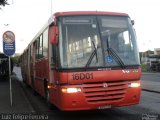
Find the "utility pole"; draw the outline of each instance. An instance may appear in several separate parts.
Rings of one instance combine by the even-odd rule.
[[[51,3],[51,16],[52,14],[52,0],[51,1],[50,5]]]

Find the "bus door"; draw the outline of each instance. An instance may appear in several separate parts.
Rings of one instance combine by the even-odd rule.
[[[36,40],[36,49],[35,54],[36,52],[35,63],[34,61],[35,65],[34,64],[35,68],[34,70],[35,74],[35,80],[34,78],[35,82],[34,80],[35,85],[34,83],[35,86],[34,86],[36,90],[40,95],[45,96],[46,82],[47,81],[46,78],[46,73],[47,73],[46,71],[48,70],[46,65],[47,59],[44,57],[43,52],[44,48],[43,50],[43,35],[41,34]]]

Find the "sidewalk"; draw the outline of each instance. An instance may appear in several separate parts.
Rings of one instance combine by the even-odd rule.
[[[1,115],[3,113],[15,113],[13,114],[20,113],[33,113],[34,111],[30,104],[29,103],[26,97],[20,82],[17,79],[16,75],[12,75],[11,79],[12,79],[12,106],[11,105],[10,100],[10,96],[9,81],[3,80],[4,81],[0,81],[0,111]]]

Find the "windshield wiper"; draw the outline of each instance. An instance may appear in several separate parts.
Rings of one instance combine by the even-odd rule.
[[[108,30],[108,36],[106,40],[107,40],[107,49],[108,55],[111,55],[118,64],[123,68],[125,68],[125,64],[124,63],[114,50],[111,48],[110,49],[109,42],[110,36],[110,32]]]
[[[97,49],[93,40],[92,42],[94,49],[94,50],[91,54],[86,64],[85,68],[88,68],[91,62],[95,55],[96,55],[96,62],[98,62]]]
[[[124,63],[114,50],[112,48],[108,48],[107,50],[109,55],[111,55],[118,64],[123,68],[125,68],[125,64]]]

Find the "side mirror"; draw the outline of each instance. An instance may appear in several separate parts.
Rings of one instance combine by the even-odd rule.
[[[50,29],[49,33],[50,39],[51,44],[58,44],[58,27],[56,26],[51,26]]]
[[[135,24],[134,20],[131,20],[132,25],[134,25]]]

